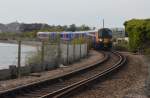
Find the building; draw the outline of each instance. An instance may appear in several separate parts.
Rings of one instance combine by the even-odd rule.
[[[124,28],[111,28],[113,35],[112,33],[113,38],[122,38],[126,37],[125,30]]]
[[[129,41],[129,40],[126,33],[125,34],[125,29],[123,28],[111,28],[113,35],[112,33],[113,38],[113,42],[114,46],[115,44],[128,43]]]

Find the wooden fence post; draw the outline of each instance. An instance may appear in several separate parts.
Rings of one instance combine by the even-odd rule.
[[[86,36],[85,41],[85,47],[86,53],[85,55],[87,58],[88,54],[88,41]]]
[[[69,64],[69,40],[67,40],[67,64]]]
[[[18,62],[17,73],[17,77],[20,78],[21,76],[21,72],[20,74],[21,70],[20,72],[21,64],[21,40],[19,40],[18,43]]]
[[[61,37],[59,33],[58,35],[57,42],[58,48],[57,53],[58,51],[57,60],[58,61],[57,64],[59,67],[61,63]]]
[[[41,50],[41,64],[42,68],[40,69],[44,70],[44,52],[45,54],[44,45],[45,45],[44,41],[42,41]]]
[[[80,60],[81,58],[81,35],[79,36],[80,42],[79,46],[80,44]]]
[[[74,62],[76,58],[74,57],[76,57],[75,54],[75,39],[73,39],[73,60]]]

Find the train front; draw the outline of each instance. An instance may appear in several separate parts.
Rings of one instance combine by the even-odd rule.
[[[98,30],[96,37],[96,49],[111,49],[112,47],[112,31],[110,29],[106,28],[101,28],[103,29]]]

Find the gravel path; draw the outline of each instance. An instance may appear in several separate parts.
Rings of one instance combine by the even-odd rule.
[[[145,62],[147,66],[148,64],[148,77],[146,83],[146,93],[150,98],[150,55],[146,55],[148,56],[145,56]]]
[[[42,80],[44,79],[51,78],[61,75],[61,74],[69,72],[73,70],[78,69],[85,66],[89,65],[95,62],[97,62],[104,57],[103,56],[101,53],[94,51],[90,51],[89,57],[85,59],[80,60],[80,62],[77,62],[66,67],[61,68],[57,68],[57,69],[45,72],[39,73],[35,73],[38,75],[36,76],[25,76],[19,79],[16,79],[4,81],[0,81],[0,91],[12,88],[23,85],[29,83]],[[40,77],[37,77],[38,76]]]
[[[144,63],[144,56],[134,55],[131,54],[126,52],[122,53],[127,56],[129,62],[118,72],[112,76],[107,79],[106,81],[100,82],[94,85],[89,86],[88,85],[87,90],[83,90],[81,94],[81,92],[72,97],[73,98],[148,98],[145,93],[145,86],[146,88],[145,82],[147,78],[148,74],[148,68],[147,64]]]

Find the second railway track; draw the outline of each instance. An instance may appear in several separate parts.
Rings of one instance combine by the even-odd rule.
[[[58,79],[48,80],[40,82],[30,85],[13,89],[0,93],[0,98],[63,98],[67,96],[69,95],[67,94],[73,94],[70,92],[74,91],[79,88],[85,86],[95,80],[104,76],[108,75],[108,74],[122,66],[125,63],[126,59],[126,58],[119,53],[117,52],[112,52],[108,53],[109,52],[105,53],[104,59],[101,62],[97,63],[96,63],[88,67],[70,74],[68,74],[62,77],[56,78]]]

